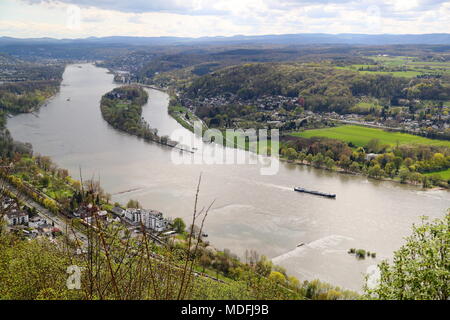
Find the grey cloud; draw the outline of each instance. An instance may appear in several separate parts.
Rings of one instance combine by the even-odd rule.
[[[95,7],[101,9],[130,13],[162,12],[196,15],[201,15],[212,14],[217,15],[226,14],[223,11],[215,10],[211,7],[204,8],[202,7],[198,8],[195,0],[128,0],[124,1],[110,0],[21,0],[31,4],[50,3],[59,1],[63,3],[80,6],[81,7]]]
[[[419,0],[416,7],[406,10],[401,10],[380,0],[364,0],[360,1],[352,0],[263,0],[269,11],[265,12],[262,11],[258,13],[261,18],[265,17],[270,18],[296,8],[306,8],[305,15],[313,19],[330,18],[338,17],[340,15],[339,10],[335,11],[321,10],[326,5],[337,5],[348,11],[367,11],[370,7],[375,6],[379,9],[381,16],[403,20],[409,20],[419,16],[423,12],[434,10],[450,0]],[[122,1],[114,0],[57,0],[63,3],[77,5],[83,7],[89,6],[104,9],[136,14],[150,12],[162,12],[175,13],[187,15],[199,15],[232,16],[231,12],[215,9],[213,5],[219,1],[228,1],[226,0],[197,1],[195,0],[126,0]],[[30,3],[48,3],[55,2],[56,0],[21,0]],[[131,18],[131,22],[138,23],[139,17]]]

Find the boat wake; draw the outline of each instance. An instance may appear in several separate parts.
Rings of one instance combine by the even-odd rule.
[[[242,210],[252,210],[256,209],[254,207],[250,205],[234,204],[229,204],[222,206],[213,208],[211,211],[211,212],[215,212],[217,214],[224,214],[236,212],[240,212]]]
[[[130,193],[141,190],[143,189],[139,187],[137,188],[135,188],[122,191],[112,194],[115,195],[122,195],[128,193]]]
[[[332,248],[334,248],[344,241],[351,241],[355,239],[348,237],[340,235],[331,235],[311,242],[298,247],[288,252],[274,258],[272,258],[272,262],[276,264],[280,263],[291,258],[300,257],[304,256],[308,250],[326,250]]]

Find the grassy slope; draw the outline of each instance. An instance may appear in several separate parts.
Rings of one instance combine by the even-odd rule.
[[[365,127],[352,125],[347,125],[331,128],[309,130],[302,132],[294,133],[291,135],[308,138],[316,136],[325,137],[341,140],[347,142],[351,142],[355,145],[360,146],[364,146],[372,139],[379,139],[382,144],[388,144],[393,146],[397,144],[414,144],[441,145],[450,147],[450,141],[434,140],[418,136],[396,132],[389,132],[379,129]]]

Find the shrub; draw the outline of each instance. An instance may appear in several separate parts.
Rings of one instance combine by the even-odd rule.
[[[355,253],[357,258],[360,259],[364,259],[366,255],[366,251],[363,249],[357,249]]]

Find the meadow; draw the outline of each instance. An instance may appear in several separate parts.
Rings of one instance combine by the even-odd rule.
[[[439,179],[448,180],[446,181],[450,180],[450,169],[446,169],[448,170],[437,171],[435,172],[425,173],[426,176],[438,176],[441,178]]]
[[[436,140],[409,134],[398,132],[392,132],[379,129],[353,125],[345,125],[341,126],[329,128],[308,130],[291,134],[294,136],[309,138],[314,137],[324,137],[341,140],[359,147],[359,146],[364,147],[371,139],[379,139],[381,144],[387,144],[391,146],[409,144],[420,144],[445,146],[450,147],[450,141]]]
[[[389,74],[395,77],[413,78],[425,74],[450,74],[450,62],[419,61],[417,58],[412,57],[398,56],[366,56],[375,63],[366,65],[362,64],[356,64],[343,67],[338,67],[336,68],[354,71],[364,74],[382,74],[386,75]],[[381,67],[381,69],[374,71],[368,69],[376,69]]]

